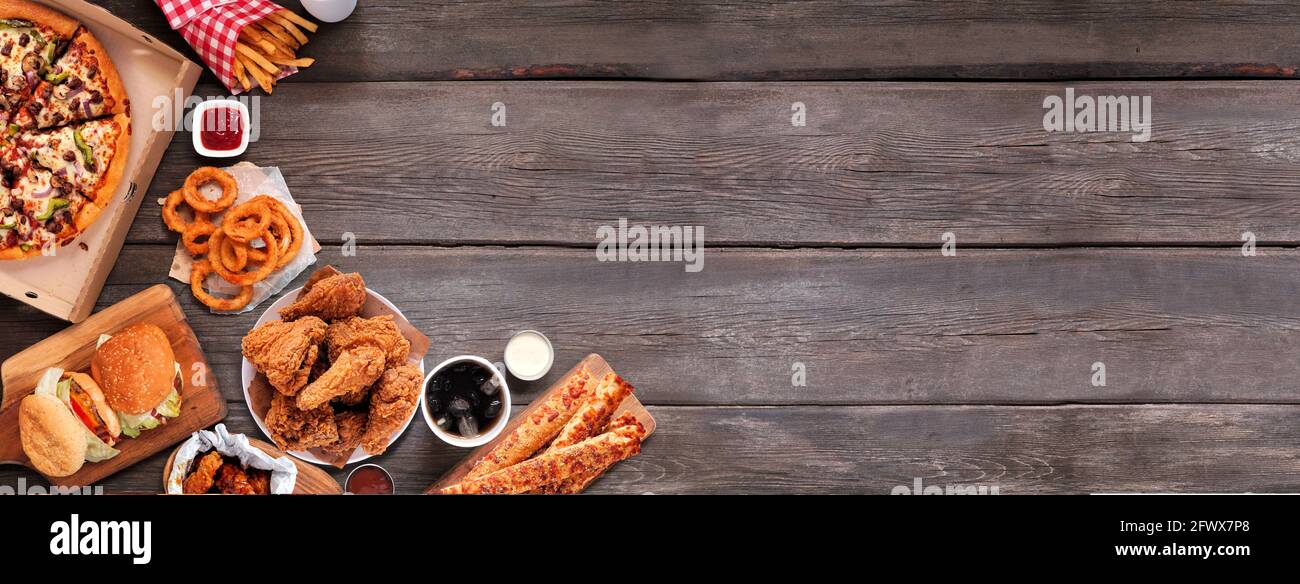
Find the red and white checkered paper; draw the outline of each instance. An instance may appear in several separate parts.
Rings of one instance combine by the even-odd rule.
[[[242,89],[234,75],[234,61],[239,33],[245,25],[257,21],[274,12],[283,10],[282,6],[263,0],[155,0],[156,4],[162,9],[172,29],[179,31],[184,39],[189,43],[218,78],[234,94],[242,93]],[[289,68],[280,73],[278,79],[293,73],[297,69]]]

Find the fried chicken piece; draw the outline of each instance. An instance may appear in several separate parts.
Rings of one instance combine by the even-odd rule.
[[[368,422],[368,412],[364,410],[342,410],[335,413],[335,422],[338,429],[339,438],[337,443],[322,448],[326,453],[336,456],[348,455],[359,446]]]
[[[183,480],[183,494],[204,494],[210,491],[214,482],[214,477],[223,464],[224,460],[220,453],[214,450],[199,458],[192,473]]]
[[[265,375],[272,386],[280,393],[294,395],[308,383],[308,376],[320,354],[319,344],[324,338],[328,327],[323,320],[311,316],[291,322],[275,321],[266,323],[249,332],[241,342],[243,354],[257,370]]]
[[[316,316],[326,320],[332,320],[344,318],[358,314],[367,297],[364,279],[357,273],[340,274],[323,279],[311,285],[299,299],[290,305],[280,310],[281,319],[292,321],[305,316]]]
[[[363,447],[370,455],[380,455],[386,450],[391,434],[406,422],[418,403],[423,378],[418,368],[410,365],[403,365],[385,371],[372,392],[370,403],[368,424],[361,441]]]
[[[338,433],[332,409],[327,406],[311,410],[299,409],[293,398],[277,392],[273,398],[271,406],[266,415],[264,421],[272,438],[281,450],[303,450],[332,444],[338,441]]]
[[[322,350],[319,356],[314,363],[308,376],[308,383],[313,382],[321,376],[324,372],[328,370],[331,363],[327,356],[326,351]]]
[[[410,343],[399,330],[391,314],[369,318],[352,317],[330,323],[325,339],[331,361],[336,358],[340,353],[364,344],[373,344],[385,352],[387,368],[392,368],[405,364],[410,350]]]
[[[297,406],[302,409],[313,410],[327,405],[333,398],[365,388],[376,381],[384,371],[385,356],[382,350],[372,345],[362,345],[353,349],[343,352],[332,363],[329,369],[317,379],[302,390],[297,397]]]
[[[245,471],[248,478],[248,482],[253,490],[253,494],[262,495],[266,495],[270,494],[270,471],[262,469],[250,468]]]
[[[356,390],[339,395],[331,400],[330,404],[346,407],[353,407],[368,402],[370,396],[374,385],[361,387]]]
[[[227,462],[221,467],[218,475],[216,484],[218,491],[222,494],[234,494],[241,495],[256,494],[247,474],[239,465]]]

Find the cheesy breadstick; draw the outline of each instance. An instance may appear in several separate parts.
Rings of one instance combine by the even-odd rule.
[[[612,467],[613,462],[609,465],[584,469],[563,481],[542,486],[528,492],[534,494],[575,494],[583,492],[588,486]],[[640,441],[645,439],[645,431],[644,427],[631,412],[626,412],[610,423],[606,431],[612,432],[622,427],[631,427]]]
[[[641,440],[636,428],[622,427],[571,446],[542,454],[537,457],[497,471],[477,479],[467,480],[440,490],[444,494],[510,494],[523,493],[550,484],[560,483],[589,468],[604,468],[639,453]]]
[[[527,459],[558,434],[575,412],[579,410],[592,393],[587,387],[591,372],[584,367],[569,378],[564,387],[548,396],[543,404],[530,413],[526,419],[519,423],[512,433],[499,443],[485,456],[476,463],[465,476],[465,480],[479,478]]]
[[[593,396],[578,410],[552,442],[548,451],[573,445],[599,433],[609,422],[615,411],[627,396],[633,392],[634,388],[615,373],[609,372],[596,388]]]

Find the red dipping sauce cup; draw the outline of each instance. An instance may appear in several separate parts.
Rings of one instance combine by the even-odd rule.
[[[203,102],[196,107],[193,114],[192,131],[194,149],[202,156],[216,158],[234,157],[243,153],[249,144],[250,128],[250,118],[248,109],[244,104],[236,100],[209,100]]]
[[[373,464],[363,464],[353,469],[347,476],[344,487],[345,493],[365,495],[383,495],[394,494],[394,482],[388,472],[380,466]]]

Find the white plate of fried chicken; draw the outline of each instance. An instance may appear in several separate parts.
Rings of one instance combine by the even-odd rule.
[[[342,274],[327,266],[312,276],[305,287],[285,294],[266,310],[241,344],[243,353],[242,378],[246,403],[259,428],[285,452],[312,463],[342,466],[381,454],[406,431],[423,396],[424,356],[429,340],[413,328],[394,305],[378,293],[367,289],[360,274]]]

